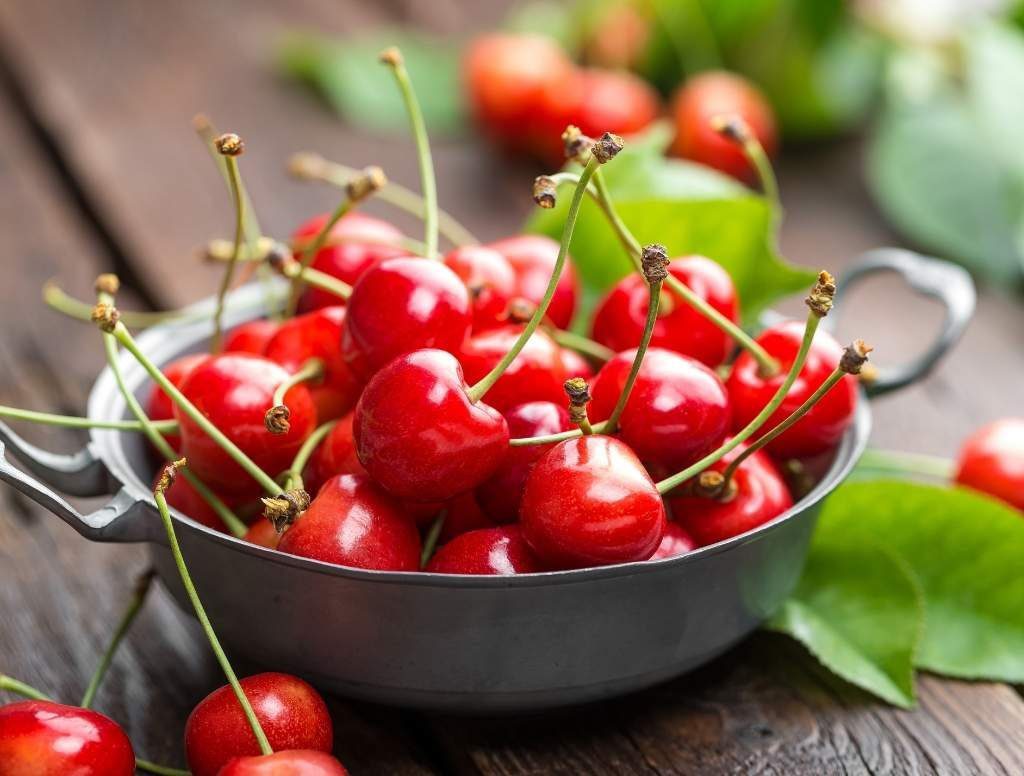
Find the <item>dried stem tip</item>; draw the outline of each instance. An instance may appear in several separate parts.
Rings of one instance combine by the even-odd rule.
[[[266,429],[272,434],[279,435],[287,433],[290,429],[290,411],[286,405],[276,405],[267,410],[264,419]]]
[[[738,114],[720,114],[712,117],[709,122],[712,129],[717,133],[730,140],[739,144],[746,144],[754,137],[749,125]]]
[[[168,463],[162,468],[155,487],[155,492],[164,493],[171,487],[175,480],[179,469],[184,467],[187,462],[184,457],[175,461]]]
[[[569,399],[569,413],[570,421],[577,425],[587,421],[587,406],[591,400],[591,396],[589,392],[589,387],[585,379],[581,377],[575,377],[565,381],[563,387]]]
[[[568,125],[561,136],[563,143],[565,155],[567,159],[585,163],[587,157],[595,141],[591,138],[583,134],[577,126],[573,125]]]
[[[836,285],[833,276],[823,269],[819,274],[817,282],[804,302],[820,318],[825,317],[831,309],[836,291]]]
[[[591,150],[592,153],[599,163],[603,165],[615,157],[624,147],[624,140],[619,136],[606,131],[594,144]]]
[[[102,302],[96,304],[92,310],[91,319],[101,330],[107,333],[113,333],[120,318],[120,314],[116,307],[107,303]]]
[[[845,348],[839,364],[840,369],[847,373],[855,375],[860,374],[862,368],[868,359],[868,354],[874,349],[861,339],[857,339],[850,345]]]
[[[521,297],[516,297],[509,302],[506,314],[509,322],[521,324],[530,320],[536,308],[531,302]]]
[[[271,521],[278,533],[282,532],[298,518],[310,505],[310,496],[304,489],[293,489],[284,492],[273,498],[263,498],[264,512],[266,518]]]
[[[219,136],[214,140],[214,144],[217,151],[222,155],[235,157],[241,155],[244,150],[244,143],[238,134],[231,133],[227,133]]]
[[[738,487],[732,477],[727,481],[721,472],[713,470],[706,470],[699,475],[693,487],[696,495],[706,498],[712,498],[724,502],[731,500],[738,493]]]
[[[378,58],[381,63],[394,67],[398,67],[404,64],[404,59],[398,47],[390,46],[379,53]]]
[[[113,296],[118,293],[120,286],[120,282],[118,276],[112,273],[103,273],[98,276],[95,281],[94,286],[96,293],[101,293]]]
[[[287,264],[294,261],[291,250],[286,245],[276,240],[267,250],[265,256],[265,260],[270,267],[276,271],[283,272]]]
[[[296,152],[289,158],[287,166],[288,173],[294,177],[307,180],[314,180],[319,178],[325,169],[326,161],[322,156],[315,152]]]
[[[658,244],[650,244],[643,248],[641,256],[642,269],[646,281],[651,285],[665,280],[668,275],[667,269],[669,262],[665,246]]]
[[[549,209],[555,207],[557,200],[557,188],[553,179],[547,176],[539,176],[534,180],[533,189],[533,199],[536,204],[542,208]]]
[[[382,188],[387,184],[387,179],[383,170],[375,165],[364,168],[361,174],[348,181],[345,187],[346,195],[351,202],[359,202],[367,198]]]

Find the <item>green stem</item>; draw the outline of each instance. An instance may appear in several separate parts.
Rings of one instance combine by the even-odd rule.
[[[885,473],[918,475],[941,481],[949,481],[955,473],[956,465],[954,461],[936,456],[924,454],[892,451],[868,448],[857,463],[857,470],[867,470]]]
[[[89,418],[38,412],[7,406],[0,406],[0,417],[28,421],[41,424],[68,428],[89,429],[103,429],[129,431],[144,431],[144,426],[140,422],[127,420],[96,420]],[[179,424],[174,420],[152,421],[153,427],[161,434],[173,434],[178,432]]]
[[[302,270],[309,268],[316,255],[326,244],[332,229],[343,216],[350,212],[356,203],[350,197],[346,195],[332,213],[316,236],[303,250],[299,264]],[[293,317],[302,289],[301,275],[297,275],[292,279],[289,297],[285,312],[285,317]]]
[[[641,341],[632,362],[630,371],[622,391],[612,412],[605,424],[604,433],[613,434],[618,428],[619,423],[640,370],[652,336],[657,318],[662,281],[658,280],[649,284],[649,292],[648,309]]]
[[[420,569],[425,568],[431,559],[434,553],[447,516],[447,510],[442,510],[432,523],[425,537],[420,560]]]
[[[92,305],[69,296],[53,282],[49,282],[44,285],[42,294],[44,303],[54,310],[74,319],[86,322],[91,322]],[[169,321],[196,321],[207,317],[209,313],[203,312],[174,310],[153,312],[143,311],[121,311],[121,319],[125,324],[134,328],[145,328]]]
[[[153,493],[167,536],[171,552],[185,590],[219,664],[237,698],[257,740],[261,753],[265,755],[274,753],[251,705],[243,690],[217,637],[196,590],[184,560],[176,535],[163,490],[158,486]]]
[[[155,573],[153,570],[148,570],[139,577],[134,587],[133,593],[126,608],[100,661],[92,676],[81,701],[79,705],[83,708],[90,708],[97,692],[111,664],[113,657],[134,620],[144,604]]]
[[[136,767],[138,770],[153,774],[157,776],[192,776],[190,771],[157,764],[137,757],[136,760]]]
[[[762,145],[751,130],[748,137],[741,145],[743,151],[749,162],[755,171],[763,194],[768,201],[772,211],[773,223],[777,230],[781,216],[782,208],[778,184],[773,167]]]
[[[577,352],[602,362],[608,361],[615,355],[615,351],[601,344],[581,335],[567,330],[562,330],[553,327],[547,330],[553,340],[560,346]]]
[[[40,701],[51,701],[52,699],[40,691],[22,682],[4,674],[0,674],[0,691],[8,691],[27,698]]]
[[[284,490],[288,490],[304,487],[302,480],[302,473],[314,451],[323,440],[333,429],[337,424],[338,420],[332,420],[321,425],[310,434],[299,449],[290,467],[285,474],[287,478]]]
[[[303,268],[296,261],[287,261],[282,266],[280,270],[285,277],[293,280],[299,279],[307,285],[312,286],[337,296],[344,301],[351,297],[352,287],[340,280],[332,276],[311,267]]]
[[[567,213],[558,254],[547,288],[539,304],[517,340],[497,365],[478,382],[469,388],[467,392],[472,402],[479,401],[496,382],[520,353],[545,316],[556,289],[564,267],[583,196],[590,181],[600,164],[593,154],[580,175]]]
[[[426,245],[421,241],[407,236],[403,234],[393,238],[377,238],[353,234],[351,235],[329,235],[324,245],[328,247],[335,245],[354,244],[388,247],[402,249],[414,255],[422,256],[426,254]],[[298,247],[302,247],[302,243],[298,243]]]
[[[237,160],[234,156],[224,156],[225,165],[229,179],[231,193],[235,208],[235,233],[232,257],[223,274],[217,297],[215,310],[213,315],[214,331],[211,340],[211,352],[216,353],[220,351],[223,333],[222,326],[225,299],[232,282],[244,240],[245,228],[245,209]]]
[[[324,365],[321,359],[313,357],[303,363],[299,370],[289,376],[277,386],[272,396],[273,405],[284,405],[287,392],[297,385],[318,380],[324,376]]]
[[[194,117],[193,122],[194,129],[215,163],[227,188],[231,192],[232,181],[226,161],[226,157],[220,154],[216,147],[215,141],[219,133],[206,116],[201,114]],[[254,246],[262,237],[263,233],[250,197],[240,177],[238,181],[244,205],[246,244],[250,252],[254,251]]]

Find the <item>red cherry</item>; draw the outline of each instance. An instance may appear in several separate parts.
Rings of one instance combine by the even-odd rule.
[[[639,132],[649,126],[658,116],[661,111],[660,101],[657,93],[645,80],[625,70],[583,69],[581,73],[583,97],[574,122],[586,136],[598,137],[606,131],[626,136]]]
[[[671,150],[674,155],[684,157],[712,167],[745,181],[753,182],[755,174],[739,146],[716,132],[711,125],[711,120],[718,115],[737,115],[744,120],[769,155],[774,154],[777,144],[776,126],[772,109],[763,94],[745,78],[728,72],[714,71],[700,74],[688,80],[674,96],[673,112],[676,134]]]
[[[679,523],[671,520],[666,523],[665,533],[660,544],[650,560],[655,560],[675,557],[687,554],[697,547],[697,543],[685,530]]]
[[[135,772],[135,758],[130,741],[120,726],[107,717],[94,711],[47,701],[25,700],[0,707],[0,772],[5,776],[133,776]]]
[[[471,402],[461,366],[453,355],[439,350],[419,350],[394,360],[372,378],[361,397],[355,411],[354,434],[359,459],[373,479],[392,494],[411,501],[443,501],[473,488],[493,473],[504,455],[509,440],[507,423],[499,412],[483,402]]]
[[[518,517],[523,488],[530,470],[535,462],[553,447],[554,443],[546,445],[534,445],[509,447],[495,472],[476,489],[477,502],[492,519],[501,524],[514,522]],[[504,413],[511,438],[521,438],[547,435],[570,430],[572,426],[563,402],[556,404],[550,402],[540,401],[517,405]]]
[[[516,292],[517,278],[511,266],[502,254],[488,247],[476,245],[455,248],[445,256],[444,262],[463,282],[469,291],[473,309],[473,331],[480,331],[498,326],[505,319],[509,302]]]
[[[271,522],[261,515],[248,529],[243,538],[246,542],[271,549],[277,549],[281,535],[276,530]]]
[[[272,748],[276,750],[304,749],[330,753],[333,745],[333,727],[327,707],[323,699],[312,686],[297,677],[281,673],[262,673],[240,679],[240,683]],[[194,708],[186,722],[184,742],[187,762],[193,776],[216,776],[225,765],[234,758],[260,755],[260,748],[241,707],[230,686],[226,685],[211,693]]]
[[[730,338],[666,286],[662,289],[661,303],[650,345],[676,351],[697,359],[710,367],[715,367],[725,361],[733,348]],[[637,347],[641,340],[646,320],[649,292],[645,280],[634,272],[622,280],[606,295],[596,310],[593,325],[593,338],[616,352]],[[670,273],[732,322],[738,322],[738,300],[732,280],[722,267],[709,259],[698,255],[673,260],[668,267]]]
[[[285,553],[351,567],[397,571],[413,571],[419,569],[421,546],[415,524],[403,512],[400,504],[379,489],[368,478],[358,475],[339,475],[327,481],[307,509],[281,537],[277,548]]]
[[[538,572],[543,569],[524,539],[519,527],[513,525],[469,531],[458,536],[440,548],[427,566],[426,571],[434,573],[485,575],[507,575]]]
[[[255,462],[264,471],[273,476],[289,467],[299,447],[316,425],[316,411],[309,393],[304,385],[295,386],[285,393],[285,403],[290,411],[290,430],[283,434],[271,434],[264,425],[265,412],[273,405],[273,392],[289,375],[282,367],[267,359],[244,353],[224,353],[205,360],[189,373],[180,390],[211,422]],[[226,493],[253,494],[258,489],[253,480],[189,417],[175,408],[182,435],[182,448],[190,467],[204,482]]]
[[[303,473],[304,486],[311,496],[315,496],[325,481],[338,474],[366,474],[366,471],[357,458],[353,436],[353,426],[354,412],[350,412],[338,420],[336,424],[314,451]]]
[[[590,435],[562,441],[534,464],[526,482],[520,512],[522,531],[529,545],[546,565],[558,569],[597,566],[649,559],[659,546],[665,529],[666,517],[661,496],[641,462],[627,445],[617,439],[602,435]]]
[[[561,348],[561,357],[563,370],[567,377],[581,377],[589,382],[595,375],[593,368],[587,360],[577,352],[567,348]]]
[[[439,537],[439,542],[444,545],[455,538],[468,532],[494,527],[495,523],[481,508],[475,492],[471,491],[455,497],[443,505],[445,512],[445,519]]]
[[[267,344],[264,353],[265,357],[281,365],[289,372],[294,374],[311,358],[319,358],[325,367],[322,380],[306,383],[316,408],[318,423],[339,417],[353,408],[361,389],[361,383],[353,374],[341,354],[341,341],[346,313],[344,306],[329,306],[291,319],[281,324],[279,330]]]
[[[1024,419],[1006,418],[994,422],[979,429],[966,440],[961,448],[956,477],[956,482],[995,497],[1020,510],[1024,510]]]
[[[530,338],[522,350],[488,392],[486,398],[488,404],[502,412],[518,404],[531,401],[564,402],[563,384],[567,377],[563,365],[562,350],[546,332],[538,329]],[[459,357],[467,382],[473,384],[488,374],[501,360],[512,347],[524,329],[523,325],[511,325],[478,333],[467,340]]]
[[[169,505],[201,524],[224,533],[230,533],[227,527],[216,513],[198,493],[188,479],[183,476],[174,477],[169,488],[165,489],[165,497]],[[242,504],[238,496],[219,496],[229,508],[234,509]],[[154,480],[154,486],[160,478],[159,472]]]
[[[732,428],[737,431],[748,424],[770,400],[785,379],[786,373],[796,357],[803,336],[804,324],[794,321],[788,321],[768,328],[756,340],[780,365],[780,373],[767,379],[761,376],[756,362],[746,351],[737,358],[727,383],[733,413]],[[778,458],[808,457],[831,449],[840,439],[852,420],[857,400],[857,379],[848,374],[802,418],[765,448]],[[829,334],[819,329],[814,338],[806,362],[784,401],[761,428],[766,432],[781,422],[802,404],[827,378],[839,363],[843,350]]]
[[[355,285],[348,303],[348,314],[343,341],[343,354],[356,373],[368,377],[395,358],[422,348],[437,348],[457,354],[468,335],[472,321],[468,291],[456,274],[440,262],[412,257],[388,259],[368,270]]]
[[[146,413],[151,421],[175,419],[174,405],[170,398],[159,386],[154,383],[151,388],[146,404]],[[164,367],[162,371],[170,382],[179,389],[187,376],[194,367],[206,360],[209,356],[205,353],[184,355]],[[181,450],[181,437],[177,434],[168,434],[163,437],[173,449],[177,451]]]
[[[559,249],[559,242],[543,235],[519,235],[494,242],[489,246],[503,255],[511,265],[517,277],[517,295],[536,305],[540,303],[555,265]],[[579,294],[579,285],[571,260],[568,256],[546,316],[553,325],[560,329],[567,329],[571,323]]]
[[[389,244],[401,239],[402,233],[390,223],[356,212],[351,212],[340,218],[331,231],[331,239],[339,241],[321,248],[314,257],[311,266],[350,285],[354,284],[368,268],[383,260],[404,255],[408,252]],[[320,232],[330,215],[325,213],[308,220],[293,233],[292,239],[298,247],[295,258],[301,260],[302,248]],[[319,308],[339,304],[339,297],[318,288],[308,287],[304,292],[299,303],[299,311],[306,312]]]
[[[223,352],[246,352],[258,355],[262,355],[267,344],[273,336],[277,333],[279,326],[278,322],[264,319],[258,319],[241,324],[231,329],[225,336],[222,347]]]
[[[348,772],[336,758],[322,752],[307,750],[286,750],[267,755],[237,758],[230,761],[219,771],[218,776],[348,776]]]
[[[619,424],[619,435],[657,476],[668,475],[693,463],[719,446],[728,432],[730,419],[729,396],[719,377],[702,363],[686,356],[659,348],[650,348],[646,354]],[[636,351],[631,349],[616,355],[601,368],[591,387],[593,401],[590,407],[591,421],[598,422],[608,418],[623,391]]]
[[[742,534],[780,515],[793,505],[792,498],[783,478],[769,456],[758,450],[742,462],[732,477],[737,490],[734,496],[724,501],[696,496],[669,497],[669,506],[676,521],[696,542],[698,546],[704,546]],[[740,445],[711,467],[712,470],[721,471],[745,449],[747,445]]]

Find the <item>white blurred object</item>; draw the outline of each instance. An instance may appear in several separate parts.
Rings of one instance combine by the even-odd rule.
[[[854,0],[858,12],[866,21],[900,39],[925,43],[940,43],[953,37],[959,32],[963,25],[980,16],[988,16],[1000,13],[1012,5],[1013,0]]]

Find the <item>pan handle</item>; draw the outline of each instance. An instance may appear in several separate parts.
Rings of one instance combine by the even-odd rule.
[[[6,423],[0,422],[0,451],[8,444],[20,461],[35,475],[62,492],[75,496],[94,496],[105,495],[111,493],[110,480],[105,466],[94,454],[90,444],[74,454],[58,454],[49,452],[29,443],[10,428]]]
[[[958,265],[903,249],[881,248],[862,254],[840,278],[841,293],[837,296],[832,315],[825,319],[825,324],[834,331],[838,320],[838,310],[843,292],[865,277],[885,271],[897,272],[917,293],[939,300],[945,310],[945,316],[941,327],[934,341],[922,355],[906,364],[880,369],[877,379],[866,388],[869,395],[878,396],[901,388],[917,381],[927,375],[963,334],[974,312],[976,301],[975,286],[968,272]]]

